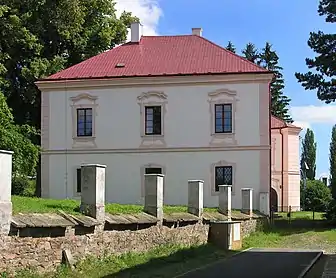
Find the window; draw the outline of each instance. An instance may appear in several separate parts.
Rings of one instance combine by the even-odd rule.
[[[215,104],[215,133],[232,133],[232,104]]]
[[[219,185],[232,185],[233,181],[233,167],[231,166],[222,166],[218,167],[215,167],[215,191],[218,192],[219,190]]]
[[[161,135],[161,106],[146,106],[145,109],[145,135]]]
[[[81,108],[77,109],[77,137],[88,137],[92,136],[92,108]]]
[[[81,192],[81,168],[78,168],[77,171],[77,185],[76,192],[79,193]]]
[[[162,168],[145,168],[145,174],[162,174]]]

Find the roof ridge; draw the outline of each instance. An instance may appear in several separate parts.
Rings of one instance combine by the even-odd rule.
[[[230,52],[232,51],[226,49],[226,48],[219,45],[211,41],[210,40],[200,36],[196,36],[202,39],[219,48],[223,50],[229,54],[230,54],[237,57],[238,58],[239,58],[244,61],[247,62],[252,65],[256,66],[258,68],[262,69],[264,71],[270,71],[256,64],[241,56],[233,52]]]

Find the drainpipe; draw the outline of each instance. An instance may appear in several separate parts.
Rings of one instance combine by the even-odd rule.
[[[281,210],[283,213],[283,202],[284,196],[283,192],[284,188],[283,184],[284,178],[283,179],[284,171],[284,146],[283,141],[284,143],[284,137],[282,132],[283,128],[280,128],[281,140]]]

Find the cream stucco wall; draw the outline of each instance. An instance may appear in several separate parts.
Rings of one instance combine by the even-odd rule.
[[[211,183],[213,177],[211,164],[225,160],[236,164],[233,189],[232,204],[233,208],[240,208],[241,204],[241,188],[252,187],[256,194],[254,194],[254,209],[259,208],[259,195],[257,194],[260,190],[260,165],[254,161],[259,161],[259,151],[252,151],[210,151],[190,152],[144,153],[114,154],[110,153],[100,154],[86,154],[50,155],[50,178],[51,184],[50,191],[50,195],[57,199],[72,198],[75,196],[76,184],[76,170],[83,163],[98,162],[109,166],[106,169],[106,201],[125,204],[143,204],[143,199],[141,192],[142,177],[141,168],[147,164],[153,164],[165,167],[164,197],[165,204],[188,204],[187,196],[188,180],[193,179],[197,179],[204,180],[204,206],[218,206],[218,196],[212,192]]]
[[[74,86],[69,83],[58,84],[47,88],[39,84],[42,94],[42,124],[43,128],[42,145],[44,150],[42,156],[42,196],[50,198],[78,198],[76,191],[76,169],[83,163],[98,163],[107,165],[106,175],[107,179],[106,200],[110,202],[125,203],[141,203],[142,169],[144,165],[153,164],[163,166],[166,175],[165,186],[165,203],[170,204],[187,204],[187,179],[201,179],[205,180],[204,201],[205,206],[218,206],[218,196],[213,191],[213,182],[214,164],[218,163],[234,165],[233,206],[239,208],[241,204],[241,187],[252,187],[254,191],[254,208],[259,208],[259,192],[269,192],[269,158],[268,83],[265,79],[258,81],[256,77],[250,75],[246,78],[242,75],[235,81],[224,78],[215,81],[199,77],[188,77],[182,82],[172,81],[158,84],[157,79],[135,85],[116,85],[117,81],[104,85],[88,82],[86,86]],[[164,112],[163,121],[164,137],[141,137],[143,116],[141,108],[143,102],[161,104]],[[232,102],[234,110],[233,134],[217,137],[213,135],[213,122],[211,110],[215,102]],[[95,112],[94,138],[86,140],[76,138],[74,112],[76,107],[92,107]]]
[[[104,149],[120,149],[137,148],[141,145],[140,128],[140,108],[137,98],[144,92],[163,92],[167,97],[166,111],[164,122],[164,137],[167,147],[204,147],[209,146],[211,129],[208,93],[214,92],[219,89],[231,90],[237,92],[237,99],[235,123],[237,145],[252,146],[260,145],[259,120],[259,84],[219,84],[221,85],[176,86],[161,87],[155,86],[128,88],[109,88],[67,91],[65,90],[52,92],[49,96],[50,106],[50,135],[49,150],[73,149],[72,132],[73,124],[70,98],[85,93],[97,98],[96,103],[96,133],[95,148]],[[86,100],[80,100],[80,104],[85,105],[91,102]],[[247,122],[245,114],[250,118]]]

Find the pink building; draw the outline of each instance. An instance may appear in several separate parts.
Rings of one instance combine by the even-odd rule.
[[[272,152],[271,159],[272,186],[271,193],[271,200],[272,208],[278,211],[287,211],[291,205],[292,211],[300,210],[300,174],[299,151],[299,133],[303,130],[299,127],[289,124],[274,116],[271,117],[271,148]]]

